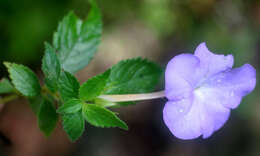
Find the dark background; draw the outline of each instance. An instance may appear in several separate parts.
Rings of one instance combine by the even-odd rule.
[[[185,52],[193,52],[199,43],[205,41],[211,51],[218,53],[233,54],[235,58],[235,68],[249,62],[258,70],[259,66],[260,36],[260,1],[255,0],[151,0],[99,0],[98,3],[102,10],[104,25],[102,43],[94,60],[83,70],[76,74],[82,83],[88,78],[103,71],[120,60],[138,56],[142,56],[158,62],[163,68],[173,56]],[[73,144],[69,143],[60,125],[51,137],[47,139],[39,131],[36,120],[27,103],[22,99],[7,104],[0,114],[0,132],[10,141],[9,145],[4,144],[0,146],[0,156],[43,156],[47,155],[54,156],[64,155],[83,156],[142,156],[146,155],[155,156],[188,156],[192,155],[201,156],[220,156],[240,155],[255,156],[260,155],[260,122],[259,87],[257,86],[254,92],[245,98],[238,109],[232,111],[231,117],[224,127],[215,133],[207,140],[199,139],[188,141],[179,140],[172,135],[164,124],[162,118],[162,110],[166,99],[162,99],[139,103],[135,106],[126,107],[114,110],[120,112],[120,117],[128,123],[130,128],[128,132],[117,129],[105,129],[97,128],[87,125],[84,135],[79,141]],[[43,51],[43,41],[51,41],[52,35],[62,17],[72,10],[81,18],[85,18],[89,9],[88,0],[6,0],[0,0],[0,78],[8,75],[2,64],[4,60],[24,64],[31,67],[41,78],[40,68]]]

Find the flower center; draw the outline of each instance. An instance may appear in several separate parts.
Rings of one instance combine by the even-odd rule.
[[[193,92],[195,97],[201,100],[205,100],[206,97],[211,93],[212,93],[212,90],[209,88],[201,86],[202,87],[199,87],[193,90],[195,91]]]

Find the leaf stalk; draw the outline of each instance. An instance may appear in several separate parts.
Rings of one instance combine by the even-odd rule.
[[[153,99],[164,98],[165,96],[165,91],[159,91],[157,92],[150,93],[136,94],[130,94],[114,95],[103,95],[99,96],[99,98],[110,101],[111,102],[121,102],[138,101],[149,100]]]
[[[10,96],[6,96],[2,98],[0,96],[0,105],[3,104],[5,104],[18,98],[20,96],[16,95],[8,95]]]

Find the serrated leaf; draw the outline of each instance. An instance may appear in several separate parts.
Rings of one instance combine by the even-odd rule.
[[[55,49],[49,44],[47,43],[45,43],[45,52],[44,56],[42,60],[42,69],[44,73],[45,77],[45,81],[47,86],[51,91],[55,92],[57,89],[57,81],[58,81],[61,69],[59,61],[57,56],[56,55]]]
[[[79,90],[79,95],[80,99],[85,101],[90,100],[88,101],[92,100],[98,96],[103,92],[106,85],[107,81],[109,77],[110,71],[108,71],[102,74],[89,79],[89,80],[82,85]]]
[[[75,141],[83,134],[85,127],[85,122],[81,113],[82,112],[75,112],[77,113],[69,114],[63,114],[62,117],[62,121],[63,127],[65,131],[69,137],[70,140],[74,142]]]
[[[68,72],[64,71],[65,72],[61,72],[61,73],[58,84],[58,89],[61,96],[64,102],[65,102],[70,99],[74,98],[78,98],[78,92],[80,85],[78,81],[73,75]]]
[[[162,69],[157,65],[147,60],[139,58],[134,58],[136,59],[130,59],[122,61],[112,67],[111,70],[108,82],[107,81],[106,89],[103,94],[124,94],[143,93],[150,92],[154,89],[156,84],[159,82],[160,78],[162,75]]]
[[[125,130],[128,130],[128,127],[125,122],[124,122],[117,117],[115,113],[103,107],[97,105],[91,104],[86,104],[84,105],[83,106],[83,116],[86,120],[86,121],[95,126],[100,127],[117,127],[121,128]]]
[[[30,104],[32,111],[36,114],[34,115],[38,115],[40,108],[41,105],[44,101],[43,97],[39,95],[39,96],[29,98],[28,101],[29,99],[29,106]]]
[[[9,63],[5,62],[4,64],[8,69],[9,74],[13,84],[14,84],[15,88],[25,96],[27,96],[31,97],[39,95],[40,93],[41,88],[37,77],[28,67],[21,65],[20,65],[13,63]]]
[[[78,99],[71,99],[67,101],[63,104],[63,105],[58,108],[57,112],[60,113],[74,113],[79,111],[80,109],[81,111],[82,106],[82,102]]]
[[[86,20],[82,21],[72,12],[71,12],[66,16],[63,19],[59,24],[58,29],[55,33],[53,37],[53,44],[55,48],[58,52],[58,56],[63,69],[71,73],[74,73],[83,68],[87,65],[93,57],[96,51],[101,39],[102,26],[101,13],[94,0],[89,1],[91,5],[91,9],[88,16]]]
[[[11,93],[15,91],[15,90],[11,83],[8,79],[4,78],[0,81],[0,94]]]
[[[58,120],[58,116],[55,109],[54,105],[49,100],[43,99],[45,100],[41,103],[38,114],[38,125],[41,131],[47,136],[49,136],[55,128]]]

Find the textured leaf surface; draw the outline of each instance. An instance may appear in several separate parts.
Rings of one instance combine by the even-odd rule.
[[[86,120],[91,124],[98,127],[117,127],[121,128],[125,130],[128,130],[128,127],[125,122],[124,122],[117,117],[115,113],[103,107],[97,105],[91,104],[87,104],[83,106],[83,115]]]
[[[85,122],[81,112],[75,112],[77,113],[69,114],[64,114],[62,115],[62,119],[63,127],[65,131],[69,137],[71,141],[75,141],[83,134],[85,126]]]
[[[109,71],[102,74],[89,79],[89,80],[82,85],[79,90],[79,95],[80,99],[85,101],[90,100],[92,100],[98,96],[103,92],[107,82],[109,75],[110,71]]]
[[[78,98],[78,92],[80,85],[78,81],[73,75],[68,72],[65,71],[61,73],[58,84],[58,89],[61,96],[64,102],[65,102],[70,99],[74,98]]]
[[[0,81],[0,94],[9,93],[11,93],[15,91],[15,90],[12,85],[10,81],[8,79],[4,78]]]
[[[82,102],[78,99],[71,99],[67,101],[61,106],[59,108],[57,111],[59,113],[74,113],[79,111],[80,109],[81,111],[82,106]]]
[[[61,69],[59,61],[57,56],[56,55],[55,49],[49,44],[47,43],[45,43],[45,52],[44,56],[42,60],[42,69],[44,73],[45,77],[46,84],[48,88],[54,92],[57,90],[57,81],[58,81]]]
[[[41,88],[38,80],[35,74],[27,67],[13,63],[7,63],[6,61],[5,65],[8,69],[9,74],[16,89],[20,92],[25,96],[29,96],[30,97],[39,95],[40,93]]]
[[[103,94],[123,94],[140,93],[144,93],[152,91],[155,87],[155,85],[159,82],[160,78],[162,75],[162,69],[157,65],[147,60],[139,58],[134,58],[136,59],[131,59],[122,61],[112,67],[111,70],[108,82],[107,81],[106,89]]]
[[[101,15],[100,11],[96,4],[94,0],[89,1],[91,5],[91,9],[88,16],[86,20],[82,21],[72,12],[71,12],[66,16],[64,18],[59,24],[58,29],[53,38],[53,44],[55,48],[58,52],[58,56],[61,62],[62,68],[70,73],[74,73],[83,68],[88,64],[93,57],[96,51],[101,39],[102,26]]]
[[[38,114],[38,124],[41,131],[48,137],[55,128],[58,120],[58,114],[57,116],[56,111],[54,106],[49,100],[43,99],[45,100],[41,103]]]

